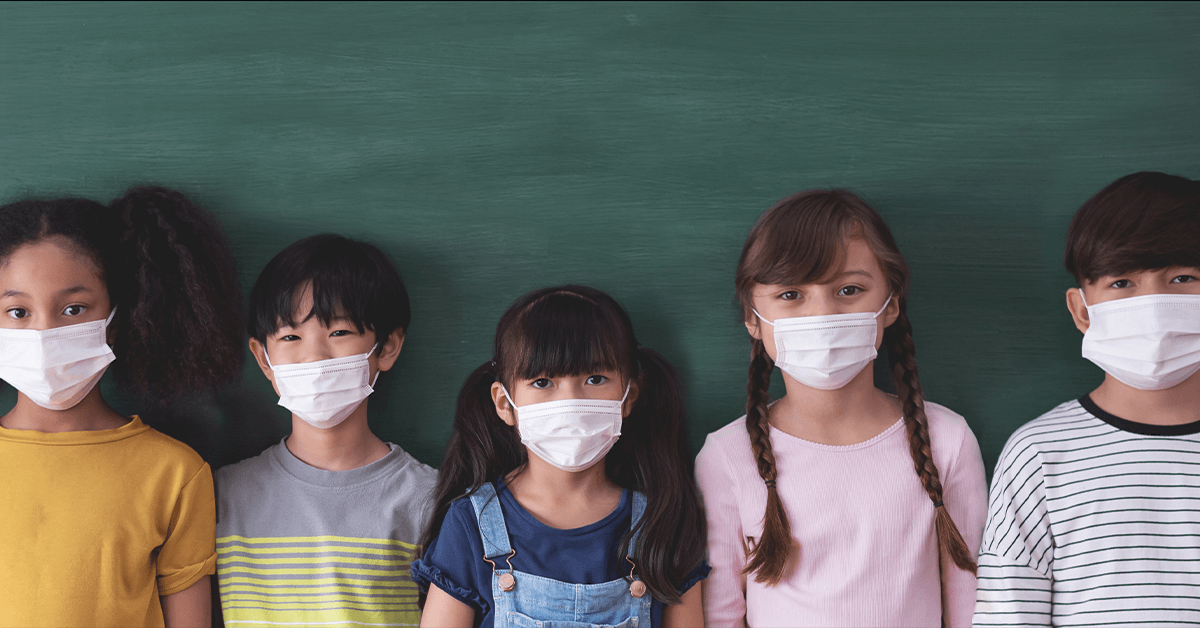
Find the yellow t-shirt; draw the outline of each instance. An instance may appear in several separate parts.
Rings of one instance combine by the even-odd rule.
[[[164,626],[159,597],[180,592],[215,571],[215,502],[210,467],[189,447],[149,427],[136,417],[128,424],[113,430],[48,433],[0,428],[0,627],[113,627]]]

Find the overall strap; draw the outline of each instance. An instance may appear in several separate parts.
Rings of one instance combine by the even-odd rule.
[[[633,503],[633,510],[631,520],[631,529],[636,529],[637,524],[643,517],[646,507],[646,498],[643,493],[636,491],[631,491]],[[635,533],[631,536],[627,552],[628,556],[633,557],[636,544],[642,531],[638,528]]]
[[[484,558],[491,559],[502,556],[509,556],[512,552],[509,537],[497,493],[491,482],[486,482],[471,495],[470,499],[475,512],[484,549]]]

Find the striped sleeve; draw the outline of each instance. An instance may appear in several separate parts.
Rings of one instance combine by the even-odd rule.
[[[993,478],[988,513],[979,560],[977,599],[974,620],[974,626],[1050,626],[1054,537],[1051,532],[1042,462],[1035,439],[1025,430],[1020,430],[1010,439],[1001,455]]]

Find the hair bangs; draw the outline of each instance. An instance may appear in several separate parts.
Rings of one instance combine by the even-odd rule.
[[[295,326],[314,317],[327,326],[339,319],[351,322],[359,333],[374,332],[379,343],[396,329],[407,329],[411,315],[406,289],[398,273],[384,254],[376,247],[332,234],[322,234],[301,240],[288,247],[268,263],[253,291],[251,301],[251,335],[260,340],[277,332],[280,326]],[[311,305],[304,311],[305,293],[311,294]]]
[[[1065,265],[1080,284],[1126,273],[1179,266],[1200,268],[1200,183],[1180,177],[1153,172],[1139,172],[1117,180],[1088,200],[1075,215],[1068,231]]]
[[[497,338],[496,355],[504,360],[498,369],[505,380],[581,375],[610,370],[620,372],[627,378],[633,376],[635,339],[623,313],[576,292],[563,290],[541,295],[519,311],[514,319]]]

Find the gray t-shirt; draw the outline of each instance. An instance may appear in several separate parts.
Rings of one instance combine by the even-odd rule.
[[[364,467],[346,471],[327,471],[310,466],[295,457],[282,441],[256,457],[219,469],[216,475],[218,579],[223,614],[226,625],[351,623],[393,626],[419,625],[418,591],[409,574],[409,565],[415,557],[420,536],[431,509],[436,472],[392,443],[386,456]]]

